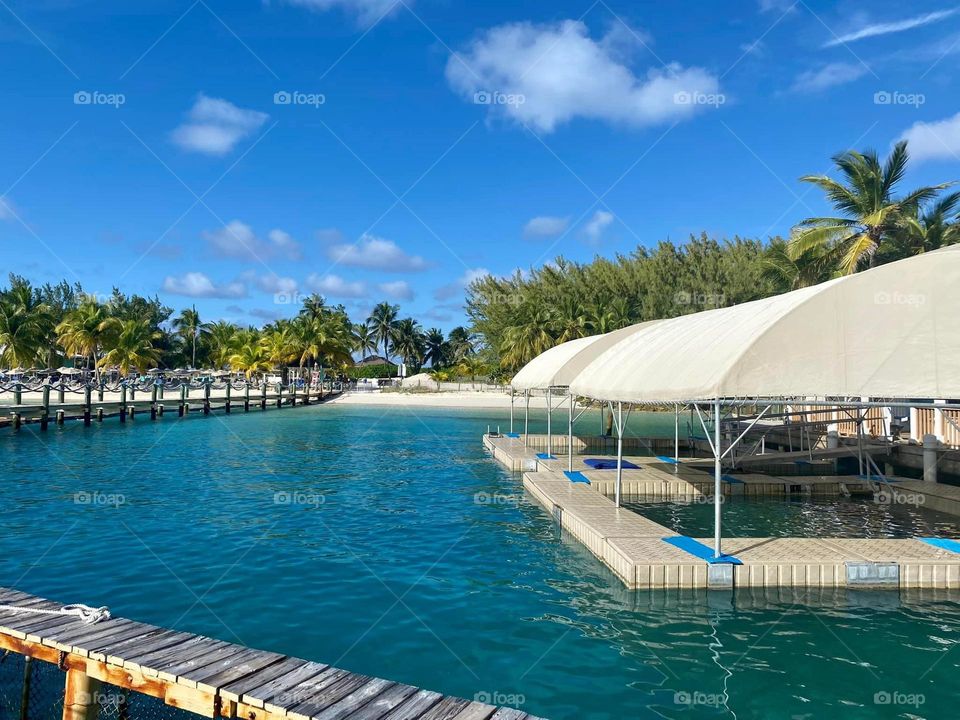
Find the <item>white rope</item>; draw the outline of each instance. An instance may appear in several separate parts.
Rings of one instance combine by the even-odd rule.
[[[84,624],[94,624],[102,620],[107,620],[112,617],[107,606],[95,608],[81,604],[62,605],[58,610],[43,609],[6,605],[0,605],[0,611],[16,613],[26,613],[46,615],[76,615]]]

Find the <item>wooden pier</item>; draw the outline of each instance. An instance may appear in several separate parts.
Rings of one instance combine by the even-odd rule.
[[[618,508],[611,498],[616,470],[590,468],[576,455],[573,473],[567,471],[567,457],[536,457],[536,467],[523,472],[523,486],[557,520],[558,524],[606,565],[631,589],[790,587],[836,587],[960,589],[960,543],[937,544],[937,539],[767,538],[724,538],[722,549],[733,561],[715,563],[710,560],[713,538],[687,538],[626,508]],[[826,496],[910,493],[923,496],[925,505],[960,515],[960,488],[897,478],[879,484],[872,479],[844,476],[775,477],[754,472],[723,476],[722,491],[725,496]],[[714,477],[683,462],[678,466],[650,456],[625,457],[640,469],[623,469],[623,493],[626,498],[649,501],[712,502]],[[484,436],[484,445],[509,469],[513,452],[528,452],[517,438]]]
[[[38,614],[0,609],[0,649],[54,665],[64,671],[64,720],[93,720],[96,716],[99,691],[102,682],[162,700],[164,704],[210,718],[261,720],[539,720],[519,710],[451,697],[403,684],[362,675],[320,663],[249,648],[206,637],[117,618],[86,624],[75,615],[59,614],[64,605],[15,590],[0,588],[0,604],[53,612],[58,614]]]

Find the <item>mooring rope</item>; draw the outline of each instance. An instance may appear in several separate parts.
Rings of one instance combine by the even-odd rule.
[[[46,615],[76,615],[84,624],[94,624],[101,621],[110,619],[111,615],[108,606],[96,608],[81,604],[72,604],[63,606],[57,610],[41,609],[8,605],[0,605],[0,611],[19,613],[28,613]]]

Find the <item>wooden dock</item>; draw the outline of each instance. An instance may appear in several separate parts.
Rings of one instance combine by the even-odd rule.
[[[519,710],[456,698],[402,684],[354,673],[321,663],[248,648],[215,639],[118,618],[87,624],[74,615],[21,613],[0,609],[0,649],[52,664],[65,671],[64,720],[87,720],[95,717],[99,683],[106,683],[162,700],[165,704],[209,718],[223,717],[250,720],[504,720],[540,720]],[[59,612],[63,605],[15,590],[0,588],[0,604]]]
[[[736,562],[711,563],[709,552],[713,546],[713,538],[684,538],[674,531],[626,508],[617,508],[611,497],[616,470],[591,470],[576,456],[573,476],[567,475],[567,458],[537,458],[537,468],[523,473],[524,488],[553,516],[561,527],[586,547],[632,589],[791,587],[836,587],[960,589],[960,545],[940,546],[922,539],[778,538],[724,538],[722,550]],[[823,496],[881,492],[923,494],[926,504],[960,515],[960,488],[900,479],[879,486],[871,480],[844,476],[776,477],[753,473],[725,476],[721,491],[726,495],[786,496],[798,493]],[[623,496],[646,500],[709,501],[713,494],[713,477],[684,463],[679,468],[651,457],[630,457],[641,469],[623,469]],[[509,456],[512,445],[500,438],[485,438],[485,444],[496,446],[501,456]]]

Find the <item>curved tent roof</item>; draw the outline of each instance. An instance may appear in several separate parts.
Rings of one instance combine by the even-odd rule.
[[[569,384],[572,392],[597,399],[636,402],[659,402],[741,397],[822,396],[905,398],[960,398],[960,245],[950,247],[767,299],[665,320],[636,331],[597,357]]]
[[[525,365],[514,377],[511,386],[517,390],[544,389],[550,387],[566,387],[586,367],[597,357],[624,338],[641,329],[658,321],[652,321],[634,325],[604,334],[575,339],[553,347],[538,356]]]

